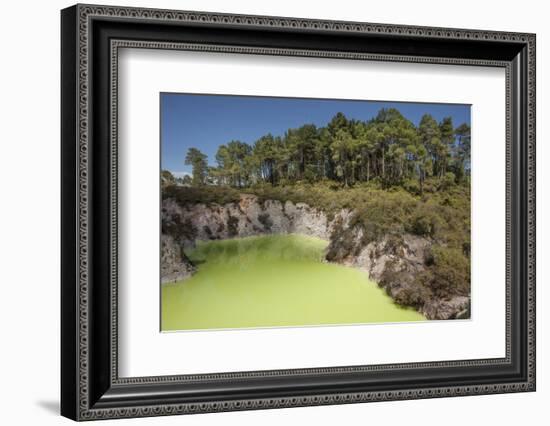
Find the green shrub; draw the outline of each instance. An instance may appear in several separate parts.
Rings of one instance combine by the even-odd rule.
[[[396,303],[405,306],[420,307],[429,300],[432,294],[430,290],[420,282],[414,279],[410,272],[406,272],[399,269],[398,263],[394,260],[390,260],[386,264],[378,285],[385,288],[387,293],[392,296]]]
[[[427,236],[432,235],[434,230],[432,222],[429,217],[418,215],[413,218],[411,230],[413,234],[420,235],[425,235]]]
[[[236,189],[228,187],[209,186],[191,187],[186,187],[170,186],[162,189],[162,198],[167,199],[172,198],[182,205],[189,204],[218,204],[222,205],[240,201],[240,192]]]
[[[413,195],[420,195],[421,191],[420,190],[420,185],[417,179],[411,179],[409,180],[408,180],[403,183],[403,187],[405,190]]]
[[[410,286],[401,288],[399,291],[394,294],[394,299],[397,304],[404,306],[410,306],[418,308],[424,305],[431,297],[431,293],[429,289],[420,284],[415,282]]]
[[[408,228],[407,230],[412,233],[421,236],[433,237],[437,235],[439,230],[444,227],[444,221],[441,216],[441,212],[438,210],[438,206],[434,206],[433,203],[419,203],[416,207],[414,212],[411,217]]]
[[[434,294],[440,298],[451,297],[455,295],[467,296],[470,291],[470,262],[460,249],[438,246],[433,246],[430,251],[427,271],[420,277],[420,282],[429,287]]]
[[[441,180],[439,187],[440,190],[445,190],[455,185],[456,179],[456,178],[455,174],[451,172],[447,172],[443,177]]]

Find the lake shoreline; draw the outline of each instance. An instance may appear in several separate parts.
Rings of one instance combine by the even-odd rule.
[[[163,330],[221,329],[234,328],[295,327],[322,325],[340,325],[421,321],[427,319],[412,309],[399,306],[363,271],[355,268],[324,261],[324,252],[329,242],[320,238],[295,234],[281,235],[268,235],[201,242],[187,255],[197,266],[196,274],[178,283],[162,285],[162,306]]]
[[[195,247],[198,241],[212,241],[261,235],[297,234],[317,237],[329,242],[325,258],[327,262],[354,267],[364,271],[400,305],[413,307],[429,319],[461,319],[469,317],[469,296],[462,293],[451,293],[447,296],[431,295],[420,279],[431,274],[430,258],[434,247],[438,247],[437,242],[428,237],[405,232],[400,234],[384,231],[373,235],[369,228],[357,225],[357,211],[346,208],[335,209],[327,212],[304,203],[263,198],[253,194],[241,193],[236,200],[222,205],[209,200],[207,204],[187,202],[191,188],[180,188],[179,192],[174,189],[163,198],[162,209],[163,237],[167,239],[166,245],[173,253],[183,249],[183,253]],[[177,281],[193,274],[192,265],[183,259],[177,260],[177,252],[172,262],[161,263],[163,281]],[[218,189],[205,187],[203,195]]]

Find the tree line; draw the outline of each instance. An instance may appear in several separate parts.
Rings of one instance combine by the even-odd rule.
[[[197,148],[189,148],[185,158],[185,164],[192,166],[192,176],[186,178],[187,183],[195,186],[206,185],[224,185],[240,188],[264,182],[274,186],[301,181],[312,182],[327,180],[339,182],[342,186],[349,187],[359,182],[367,182],[376,179],[387,185],[398,185],[409,179],[417,179],[421,192],[426,177],[452,180],[457,183],[465,182],[470,170],[470,126],[464,123],[455,128],[451,117],[445,117],[439,122],[429,114],[423,115],[417,127],[395,108],[380,109],[375,117],[367,121],[349,119],[342,113],[337,113],[324,128],[306,124],[298,128],[290,129],[282,136],[264,135],[251,145],[235,139],[218,147],[215,157],[217,166],[208,166],[208,157]],[[163,179],[170,180],[169,172],[163,171]]]

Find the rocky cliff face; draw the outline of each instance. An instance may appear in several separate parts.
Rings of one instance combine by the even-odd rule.
[[[376,241],[366,241],[362,229],[350,226],[352,211],[342,210],[329,219],[326,214],[305,204],[270,200],[260,203],[257,197],[252,195],[242,195],[239,201],[223,205],[211,204],[180,205],[174,199],[164,199],[162,205],[162,282],[172,282],[185,278],[194,272],[194,267],[182,250],[193,247],[198,240],[212,240],[270,234],[286,234],[293,233],[318,237],[329,241],[326,257],[328,261],[359,268],[365,271],[399,303],[414,306],[429,319],[443,319],[469,317],[469,297],[456,296],[448,301],[428,298],[415,281],[415,277],[426,269],[426,264],[431,241],[423,237],[407,234],[398,237],[387,235]]]
[[[196,271],[195,267],[185,254],[181,246],[175,242],[173,237],[162,233],[161,238],[161,283],[171,283],[179,281],[189,277]]]
[[[172,199],[163,200],[162,213],[163,232],[175,236],[177,241],[185,247],[193,247],[197,240],[211,240],[269,234],[285,234],[294,233],[317,237],[328,240],[336,223],[347,222],[350,214],[347,210],[343,210],[329,221],[324,213],[301,203],[295,204],[289,201],[283,203],[271,200],[260,203],[254,195],[242,195],[238,203],[231,203],[224,205],[209,205],[199,204],[182,206]]]
[[[367,272],[370,278],[379,284],[394,300],[403,305],[410,305],[414,306],[429,319],[440,319],[469,318],[469,298],[464,296],[455,296],[447,300],[438,299],[426,294],[426,289],[419,285],[416,278],[424,272],[429,259],[429,252],[432,243],[429,239],[410,234],[404,234],[400,236],[393,236],[387,235],[377,241],[365,243],[364,234],[362,228],[343,228],[332,238],[327,251],[327,260],[359,268]]]

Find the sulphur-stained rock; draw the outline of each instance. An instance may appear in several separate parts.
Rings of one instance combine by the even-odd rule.
[[[452,319],[469,319],[470,315],[469,309],[470,301],[469,297],[463,296],[456,296],[448,300],[439,300],[435,299],[428,302],[419,310],[429,319],[443,320]]]
[[[196,271],[196,268],[190,260],[185,254],[180,246],[174,241],[173,237],[163,234],[161,236],[161,283],[168,283],[180,281],[189,277]]]
[[[164,199],[162,205],[162,224],[167,233],[174,236],[177,241],[187,247],[192,245],[194,241],[200,241],[268,234],[286,234],[293,233],[313,236],[324,239],[329,239],[336,220],[349,221],[349,211],[343,210],[329,222],[325,213],[302,203],[295,204],[289,201],[284,204],[275,200],[270,200],[260,203],[257,197],[253,195],[241,195],[239,203],[229,203],[224,205],[214,204],[209,205],[201,204],[179,205],[174,199]]]
[[[417,272],[424,268],[427,250],[431,243],[428,239],[410,234],[405,234],[397,240],[387,235],[376,241],[364,243],[364,231],[360,228],[346,230],[340,237],[334,236],[331,241],[327,252],[334,251],[331,260],[365,270],[372,280],[379,282],[389,261],[399,261],[402,269],[406,267],[412,272]]]

